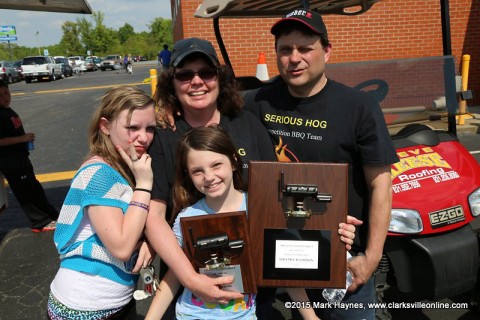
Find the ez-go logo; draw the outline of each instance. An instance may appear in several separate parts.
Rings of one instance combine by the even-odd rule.
[[[459,222],[465,220],[464,212],[462,206],[456,206],[450,208],[430,213],[429,214],[430,222],[433,229]]]

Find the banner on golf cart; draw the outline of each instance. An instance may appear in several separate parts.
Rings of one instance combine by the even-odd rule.
[[[457,179],[459,178],[459,173],[453,169],[449,162],[433,147],[426,147],[416,148],[399,149],[397,152],[400,161],[392,165],[391,169],[392,179],[392,188],[394,193],[400,193],[411,190],[420,188],[427,184],[436,184]]]

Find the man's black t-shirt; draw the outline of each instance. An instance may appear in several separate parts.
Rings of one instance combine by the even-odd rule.
[[[172,193],[175,175],[175,154],[177,142],[188,131],[193,128],[182,118],[176,120],[176,131],[157,128],[155,137],[149,150],[149,154],[152,158],[152,167],[154,174],[154,181],[152,193],[152,199],[163,200],[167,202],[167,220],[169,220],[172,207]],[[275,156],[271,140],[265,128],[261,123],[254,115],[247,111],[243,111],[236,117],[230,118],[225,116],[221,116],[220,125],[228,134],[233,141],[242,160],[243,164],[243,173],[245,181],[247,181],[248,175],[248,160],[254,160],[275,161]]]
[[[20,143],[1,147],[0,148],[0,170],[12,170],[16,167],[22,167],[25,163],[25,161],[29,162],[28,158],[29,154],[26,143]],[[0,108],[0,138],[15,137],[24,135],[25,133],[21,120],[17,113],[12,108]]]
[[[382,166],[389,165],[398,161],[397,155],[385,124],[382,112],[377,102],[366,94],[331,80],[328,80],[324,88],[317,94],[311,97],[303,98],[296,98],[290,95],[286,84],[282,80],[273,84],[247,93],[245,100],[245,107],[257,116],[268,130],[274,141],[277,159],[281,161],[294,162],[316,162],[349,163],[348,210],[349,214],[365,221],[360,237],[364,239],[368,221],[369,194],[364,176],[363,165],[370,166]],[[355,241],[358,246],[363,239],[357,237]]]

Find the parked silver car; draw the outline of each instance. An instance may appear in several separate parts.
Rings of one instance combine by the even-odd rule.
[[[121,69],[122,67],[122,57],[119,55],[109,55],[104,58],[100,64],[100,67],[101,71],[105,71],[106,69],[117,70]]]
[[[63,57],[55,57],[54,59],[56,63],[61,65],[62,67],[62,76],[65,78],[73,76],[73,69],[69,63],[69,61],[67,58]]]
[[[25,80],[24,79],[23,72],[21,64],[22,64],[23,60],[18,60],[13,62],[13,65],[17,71],[19,76],[19,81]]]
[[[14,68],[13,62],[7,61],[0,61],[0,78],[9,83],[13,83],[15,81],[19,81],[20,77],[19,73],[15,67]]]
[[[91,59],[87,58],[85,61],[85,67],[86,71],[97,71],[98,69],[98,67],[94,60],[95,59]]]

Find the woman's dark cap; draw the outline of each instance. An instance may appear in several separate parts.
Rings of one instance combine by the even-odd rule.
[[[212,64],[216,66],[220,64],[214,47],[209,41],[203,39],[197,38],[188,38],[176,42],[172,50],[171,61],[170,66],[177,67],[185,58],[191,54],[196,53],[201,53],[210,60]]]
[[[279,20],[272,26],[271,31],[272,35],[278,36],[279,31],[283,28],[280,27],[287,23],[300,23],[306,26],[311,29],[314,33],[319,34],[324,34],[327,39],[328,37],[327,30],[322,18],[320,14],[314,11],[307,9],[296,9],[289,13]]]

